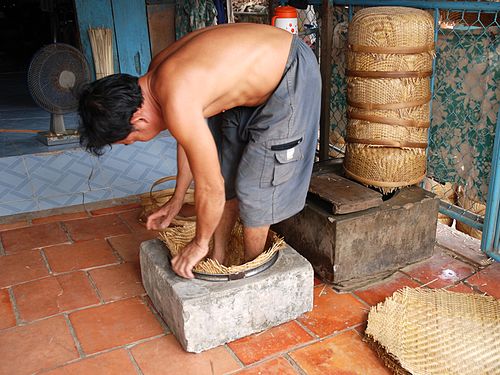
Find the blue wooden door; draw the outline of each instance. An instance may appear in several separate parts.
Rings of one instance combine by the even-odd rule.
[[[120,72],[138,76],[146,73],[151,59],[151,54],[148,29],[145,0],[111,0],[114,22],[116,43],[118,52],[118,60],[120,68]]]
[[[146,72],[151,59],[151,53],[145,0],[74,0],[83,52],[89,62],[94,78],[95,74],[92,53],[88,32],[88,28],[105,27],[113,30],[113,40],[114,72],[126,73],[136,76],[142,75]]]
[[[75,8],[76,12],[81,45],[82,45],[82,51],[86,58],[91,69],[92,77],[95,77],[95,71],[93,58],[88,31],[89,28],[95,28],[99,27],[113,29],[113,37],[115,32],[114,29],[113,15],[110,0],[75,0]],[[119,68],[116,44],[114,37],[113,39],[114,71],[119,73]]]

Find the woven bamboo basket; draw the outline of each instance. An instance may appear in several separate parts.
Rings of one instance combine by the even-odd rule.
[[[458,192],[457,205],[462,208],[466,210],[470,211],[476,214],[484,216],[486,212],[486,205],[482,203],[472,199],[468,197],[464,188],[460,185]],[[482,239],[482,231],[467,225],[457,220],[456,225],[456,229],[470,236],[478,239]]]
[[[430,191],[435,194],[441,200],[448,203],[453,204],[457,204],[457,195],[453,184],[448,182],[444,183],[440,183],[431,178],[427,177],[423,181],[423,188],[428,191]],[[450,226],[453,224],[453,219],[446,215],[439,212],[438,217],[438,221],[443,224]]]
[[[374,186],[385,192],[420,182],[425,177],[427,140],[430,121],[429,103],[431,98],[430,83],[434,53],[434,21],[430,14],[422,10],[403,7],[374,7],[360,10],[354,17],[349,27],[347,62],[347,80],[348,124],[346,138],[347,145],[344,165],[347,175],[367,185]]]
[[[278,251],[284,247],[284,240],[271,231],[269,233],[265,249],[266,250],[253,260],[245,263],[244,256],[243,225],[238,221],[235,225],[230,236],[227,247],[228,251],[227,256],[228,257],[227,266],[220,263],[208,257],[199,262],[193,269],[194,273],[214,275],[230,275],[239,273],[254,269],[269,261]],[[169,227],[160,233],[160,239],[164,242],[168,249],[172,258],[174,257],[194,238],[196,230],[196,223],[192,222],[176,227]],[[213,240],[209,245],[209,255],[213,248]]]
[[[167,202],[168,202],[173,195],[176,188],[171,188],[159,190],[153,190],[160,185],[167,182],[176,180],[176,176],[168,176],[157,180],[153,183],[148,193],[140,195],[142,210],[139,216],[139,221],[141,224],[145,224],[149,215],[157,210]],[[193,217],[182,217],[178,215],[172,220],[171,225],[177,226],[178,225],[183,225],[187,222],[192,222],[196,219]],[[194,204],[194,190],[189,188],[184,198],[184,203]]]
[[[431,375],[500,374],[500,302],[493,297],[476,294],[465,294],[439,290],[417,289],[406,288],[396,292],[384,301],[371,309],[365,334],[368,342],[372,345],[388,367],[396,374]]]

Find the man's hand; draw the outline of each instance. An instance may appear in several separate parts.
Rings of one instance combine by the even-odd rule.
[[[182,277],[190,279],[194,278],[192,271],[193,267],[201,260],[206,256],[209,250],[208,245],[204,246],[200,245],[194,239],[183,249],[181,253],[174,257],[171,262],[172,264],[172,268],[176,274]]]
[[[167,228],[178,213],[181,209],[183,204],[182,200],[175,199],[172,197],[168,202],[155,212],[148,216],[146,226],[148,230],[161,230]]]

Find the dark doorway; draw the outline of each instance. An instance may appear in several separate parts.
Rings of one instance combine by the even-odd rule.
[[[36,131],[47,131],[49,127],[50,114],[38,107],[29,94],[27,82],[27,73],[32,56],[42,47],[55,41],[69,44],[78,48],[77,41],[77,31],[73,0],[0,0],[0,152],[0,157],[45,151],[45,147],[36,139]]]

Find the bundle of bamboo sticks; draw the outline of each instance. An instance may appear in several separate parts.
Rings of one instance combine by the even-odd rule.
[[[112,36],[112,30],[108,28],[89,28],[88,31],[92,50],[96,75],[96,79],[99,79],[114,73],[113,55]]]

